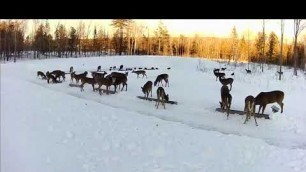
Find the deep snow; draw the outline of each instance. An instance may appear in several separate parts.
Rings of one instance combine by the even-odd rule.
[[[219,63],[202,60],[202,68],[205,72],[198,70],[199,59],[193,58],[165,57],[127,56],[119,57],[106,57],[78,58],[21,61],[23,62],[1,64],[1,171],[8,171],[106,171],[239,171],[306,171],[306,111],[303,100],[306,94],[305,78],[301,75],[297,77],[292,77],[292,70],[285,69],[283,81],[276,80],[274,67],[264,73],[259,72],[258,67],[252,69],[258,71],[250,75],[246,74],[244,65],[239,67],[227,66],[226,75],[234,78],[233,88],[231,92],[233,98],[232,109],[242,110],[244,105],[244,98],[248,95],[256,96],[259,92],[279,89],[285,92],[284,107],[284,114],[277,113],[273,114],[270,107],[274,104],[268,105],[265,112],[270,114],[271,120],[257,119],[259,126],[255,126],[253,118],[245,125],[243,116],[231,114],[228,121],[224,113],[215,112],[215,108],[219,106],[221,83],[215,80],[212,70],[216,67],[220,67]],[[50,84],[36,77],[36,73],[39,69],[44,72],[59,69],[67,71],[71,65],[79,73],[86,71],[94,71],[99,64],[104,69],[122,64],[126,67],[158,67],[159,70],[147,71],[148,78],[137,78],[137,75],[130,72],[128,78],[128,92],[123,91],[113,95],[100,95],[92,90],[91,86],[85,85],[83,93],[77,88],[67,86],[70,82],[70,76],[66,74],[66,81],[60,84]],[[170,87],[165,88],[171,99],[177,101],[179,105],[172,105],[166,104],[166,110],[162,108],[158,109],[154,107],[155,102],[151,102],[138,99],[136,95],[143,95],[140,88],[148,80],[154,81],[157,75],[162,73],[169,73]],[[153,87],[153,97],[156,97],[157,87]],[[171,70],[166,69],[171,66]],[[229,75],[234,72],[234,76]]]

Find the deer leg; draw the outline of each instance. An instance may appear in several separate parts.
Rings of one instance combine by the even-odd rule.
[[[258,123],[257,123],[255,114],[253,114],[256,126],[258,126]]]
[[[266,107],[266,105],[264,105],[262,111],[262,116]]]
[[[109,86],[106,86],[106,90],[108,96],[109,94]]]
[[[99,90],[99,94],[102,95],[102,90],[100,89],[102,85],[101,83],[101,86],[98,82],[98,88],[97,89]]]
[[[85,84],[81,84],[80,86],[81,90],[81,92],[84,91],[84,87],[83,89],[84,85]]]
[[[156,107],[158,110],[159,102],[159,98],[157,101]]]
[[[259,106],[258,115],[260,115],[260,111],[262,107],[262,105]]]
[[[230,92],[232,88],[232,84],[230,84]]]
[[[95,92],[94,85],[93,83],[92,85],[94,93]]]
[[[246,116],[244,123],[245,125],[248,120],[249,115],[247,111]]]
[[[228,105],[226,105],[227,113],[227,120],[229,117],[229,112],[230,108],[228,104],[229,103],[225,103]]]
[[[123,83],[123,86],[121,91],[123,91],[124,86],[125,87],[127,92],[127,83]]]
[[[280,102],[276,102],[280,105],[281,109],[281,113],[283,113],[283,107],[284,103]]]
[[[150,90],[151,94],[151,98],[152,96],[152,89]]]

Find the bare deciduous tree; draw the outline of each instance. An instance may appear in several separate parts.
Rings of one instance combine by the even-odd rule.
[[[297,76],[297,64],[298,60],[297,53],[297,42],[298,36],[303,29],[304,29],[306,25],[301,25],[301,21],[303,20],[300,19],[294,19],[294,75]]]
[[[282,72],[282,60],[283,56],[282,58],[283,48],[283,40],[284,26],[284,22],[285,21],[281,20],[281,44],[280,51],[279,66],[280,66],[279,73],[279,80],[281,80]]]

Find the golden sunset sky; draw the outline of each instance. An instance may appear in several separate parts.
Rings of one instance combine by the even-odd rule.
[[[259,31],[262,31],[263,19],[133,19],[137,24],[141,25],[148,26],[148,30],[145,31],[146,34],[149,30],[151,35],[153,32],[157,27],[159,22],[162,21],[167,28],[171,36],[177,36],[181,34],[185,36],[193,36],[197,33],[199,36],[220,37],[230,37],[231,31],[235,25],[240,39],[243,34],[247,40],[248,29],[250,35],[250,39],[252,39],[256,36]],[[107,30],[111,30],[113,28],[110,26],[112,19],[96,19],[92,20],[64,19],[60,20],[58,19],[49,19],[48,21],[51,27],[51,32],[53,33],[58,23],[64,24],[68,30],[72,26],[77,27],[80,20],[86,24],[86,26],[90,25],[92,32],[95,25],[99,28],[99,27],[103,27]],[[271,32],[274,31],[280,39],[280,27],[281,19],[265,19],[265,31],[267,35]],[[284,36],[288,41],[292,41],[293,37],[293,19],[286,19],[285,22]],[[27,33],[31,32],[32,20],[28,20],[28,26]],[[305,33],[306,28],[299,36],[301,39]],[[47,20],[39,20],[44,22]]]

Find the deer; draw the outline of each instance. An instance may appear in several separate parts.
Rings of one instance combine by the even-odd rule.
[[[57,81],[55,76],[50,73],[49,72],[48,70],[46,73],[47,82],[49,85],[49,80],[52,79],[52,82],[55,83],[59,83],[59,81]]]
[[[104,71],[102,72],[104,73],[94,72],[95,71],[91,72],[92,77],[96,76],[97,75],[98,75],[102,77],[103,75],[103,77],[108,73]]]
[[[120,65],[119,70],[119,71],[123,70],[123,65]]]
[[[127,78],[128,72],[125,73],[125,74],[117,72],[112,72],[110,76],[113,78],[115,78],[115,79],[112,85],[114,85],[115,89],[115,93],[116,91],[117,85],[119,85],[119,90],[120,88],[121,83],[123,86],[121,90],[122,91],[125,86],[126,88],[126,92],[127,90]]]
[[[73,70],[73,66],[71,66],[69,71],[70,75],[72,73],[74,69]]]
[[[97,68],[97,72],[101,71],[101,66],[98,66]]]
[[[230,92],[232,88],[232,84],[234,80],[233,78],[227,78],[221,79],[223,78],[219,77],[219,81],[220,81],[222,85],[230,85]]]
[[[169,75],[167,74],[160,74],[160,76],[159,74],[154,82],[154,86],[156,86],[158,83],[158,87],[160,82],[161,83],[163,87],[162,80],[164,80],[166,84],[164,85],[167,86],[167,83],[169,88],[169,80],[168,82]]]
[[[80,74],[75,74],[75,70],[71,75],[71,77],[75,79],[76,81],[76,83],[78,83],[80,79],[87,76],[88,72],[86,70],[84,73]]]
[[[283,113],[283,108],[284,104],[283,102],[284,96],[284,92],[279,90],[274,90],[276,91],[264,92],[260,92],[255,98],[255,105],[259,105],[258,115],[260,113],[261,107],[262,109],[262,115],[263,115],[266,105],[272,103],[278,103],[279,106],[280,104],[281,109],[281,113]]]
[[[102,95],[102,90],[100,89],[102,85],[105,85],[106,87],[106,91],[108,95],[109,93],[109,87],[115,82],[116,78],[112,77],[111,76],[110,74],[105,77],[97,76],[97,74],[94,78],[94,79],[98,85],[99,94]]]
[[[41,76],[43,80],[44,79],[47,79],[46,75],[42,72],[41,71],[37,71],[37,77]]]
[[[219,100],[220,105],[222,110],[226,110],[227,114],[227,120],[229,117],[229,113],[231,105],[232,97],[230,93],[230,91],[226,85],[223,85],[221,88],[221,103]]]
[[[245,69],[247,73],[251,73],[251,70],[247,69]]]
[[[219,73],[220,69],[214,68],[213,72],[215,73]]]
[[[224,78],[225,74],[226,73],[221,73],[220,74],[219,69],[214,69],[214,71],[213,72],[216,77],[216,82],[217,80],[217,78],[220,77]],[[218,72],[217,73],[217,71],[218,71]]]
[[[55,78],[59,78],[60,81],[60,77],[62,77],[64,82],[65,78],[65,72],[60,70],[55,70],[50,73],[56,76],[55,77]]]
[[[93,91],[95,91],[94,86],[94,85],[96,82],[94,78],[89,78],[85,76],[86,77],[82,77],[81,79],[81,83],[80,88],[81,88],[81,92],[84,91],[84,87],[85,83],[91,84],[93,89]]]
[[[152,81],[148,81],[143,85],[145,86],[141,87],[142,91],[145,95],[145,96],[148,100],[149,93],[151,92],[151,98],[152,96],[152,88],[153,82]]]
[[[165,93],[165,91],[163,87],[158,87],[157,92],[157,100],[155,105],[158,110],[158,108],[160,101],[164,107],[164,109],[166,109],[165,106],[165,101],[168,102],[169,100],[169,95]]]
[[[244,122],[245,125],[246,123],[251,117],[253,114],[256,126],[258,126],[256,119],[255,112],[255,98],[251,95],[250,95],[245,98],[245,102],[244,113],[246,113],[246,118]]]
[[[146,71],[144,70],[139,70],[137,71],[133,71],[131,72],[137,74],[137,79],[141,73],[142,74],[144,78],[145,75],[147,79]]]

